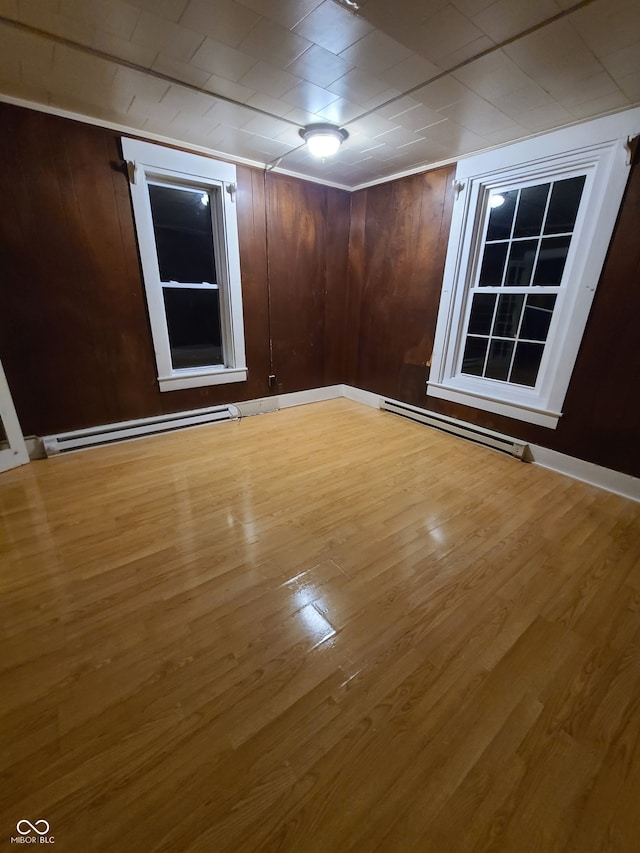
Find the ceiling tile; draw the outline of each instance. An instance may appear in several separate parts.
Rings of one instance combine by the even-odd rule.
[[[157,54],[152,64],[152,69],[175,79],[200,88],[204,87],[210,79],[212,75],[210,73],[191,64],[177,61],[161,53]]]
[[[395,116],[393,120],[403,127],[411,129],[415,132],[420,131],[447,118],[435,110],[431,110],[420,103],[415,107]]]
[[[555,0],[538,0],[534,3],[529,0],[498,0],[473,16],[473,21],[479,28],[496,42],[501,42],[512,37],[537,24],[559,13],[561,9]]]
[[[332,0],[325,0],[316,8],[293,29],[296,33],[336,54],[340,53],[373,30],[372,26],[357,16],[333,3]]]
[[[83,44],[92,44],[96,28],[91,20],[74,18],[60,15],[56,9],[60,8],[58,3],[52,5],[45,0],[18,0],[18,17],[20,21],[43,31],[64,37]]]
[[[576,11],[570,18],[570,24],[596,56],[601,57],[636,44],[640,41],[640,4],[635,0],[620,0],[616,2],[608,3],[601,0]]]
[[[469,97],[471,93],[469,89],[449,75],[440,79],[428,84],[412,93],[412,97],[431,109],[436,110],[440,110]]]
[[[289,91],[282,95],[282,100],[312,113],[316,113],[338,99],[338,95],[334,93],[306,81],[303,81]]]
[[[468,97],[439,111],[441,115],[453,120],[458,124],[478,134],[483,135],[488,132],[509,129],[515,129],[516,122],[489,103],[472,92]]]
[[[310,47],[287,67],[287,71],[324,88],[353,69],[353,64],[315,44]]]
[[[221,42],[237,47],[258,21],[260,16],[246,7],[231,0],[216,0],[213,4],[208,0],[190,0],[180,20],[180,25]]]
[[[201,87],[214,94],[243,103],[248,102],[255,94],[254,90],[216,75],[210,75],[207,81]]]
[[[170,84],[165,81],[138,71],[124,67],[119,67],[116,72],[113,82],[113,87],[134,95],[140,99],[148,100],[152,102],[159,103],[167,92]]]
[[[291,111],[291,105],[279,99],[270,97],[266,94],[257,92],[247,100],[247,104],[277,116],[283,117]]]
[[[143,47],[128,40],[122,39],[102,31],[97,31],[93,37],[92,47],[97,50],[128,62],[145,67],[151,67],[158,55],[157,50]]]
[[[192,58],[205,39],[203,35],[199,34],[147,12],[142,12],[132,36],[132,41],[144,47],[153,49],[164,53],[172,59],[187,62]]]
[[[263,16],[291,30],[315,8],[321,4],[322,0],[237,0],[242,4]]]
[[[637,73],[621,78],[618,82],[621,90],[632,103],[640,103],[640,75]]]
[[[60,0],[59,7],[62,16],[81,21],[91,26],[99,26],[102,31],[123,39],[130,39],[139,20],[140,10],[121,0],[94,0],[90,2],[83,0]]]
[[[502,51],[497,51],[493,53],[478,59],[461,69],[453,73],[453,77],[480,96],[489,100],[500,97],[525,86],[531,82],[530,77],[523,71]]]
[[[127,0],[130,4],[142,10],[151,12],[168,21],[175,23],[179,21],[188,3],[188,0]]]
[[[415,51],[428,60],[447,70],[450,66],[443,64],[443,59],[460,50],[483,36],[483,32],[453,6],[448,5],[429,18],[422,24],[413,28],[412,33],[413,47]]]
[[[241,78],[240,82],[244,85],[275,98],[281,98],[282,95],[289,91],[301,81],[296,77],[283,70],[265,62],[258,62],[250,71]]]
[[[625,77],[634,73],[640,72],[640,40],[635,43],[625,48],[604,55],[600,57],[601,63],[611,75],[615,78]]]
[[[209,38],[207,38],[193,56],[190,63],[196,67],[221,77],[238,82],[257,63],[254,58],[240,51]]]
[[[162,103],[169,108],[175,107],[176,110],[182,110],[198,116],[205,116],[213,106],[213,99],[210,94],[194,92],[171,84],[162,99]]]
[[[636,86],[636,95],[632,98],[619,89],[614,93],[573,105],[567,108],[576,119],[585,119],[598,116],[609,112],[622,109],[631,105],[632,101],[640,100],[640,86]]]
[[[378,30],[373,30],[340,54],[342,58],[366,72],[376,75],[406,59],[411,57],[413,51]]]
[[[355,117],[359,115],[363,112],[361,106],[343,98],[339,98],[326,107],[318,111],[318,116],[322,119],[340,125],[350,122]]]
[[[420,84],[425,83],[441,73],[441,69],[414,52],[409,57],[395,65],[382,71],[379,76],[389,84],[402,91],[406,91]]]
[[[380,94],[388,90],[388,84],[376,77],[356,68],[346,74],[342,77],[330,84],[327,88],[331,91],[340,96],[355,102],[363,102]]]
[[[511,117],[521,114],[524,112],[546,106],[552,106],[555,102],[553,98],[538,84],[531,81],[526,85],[507,94],[493,100],[494,105],[503,112]]]
[[[375,138],[380,141],[393,146],[398,147],[413,143],[424,137],[402,126],[398,126],[393,129],[378,135]]]
[[[240,44],[240,49],[257,58],[278,66],[285,67],[306,51],[310,46],[310,42],[285,28],[262,17]]]
[[[18,19],[18,0],[0,0],[0,15],[10,18],[14,19]]]
[[[528,130],[534,132],[546,130],[555,127],[560,127],[569,123],[574,120],[572,114],[559,104],[555,104],[554,106],[542,107],[522,113],[517,118],[518,122]]]

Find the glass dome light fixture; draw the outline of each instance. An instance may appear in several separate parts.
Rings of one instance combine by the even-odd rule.
[[[492,194],[489,199],[489,205],[491,209],[497,208],[503,205],[505,201],[505,197],[501,194]]]
[[[347,131],[331,124],[323,123],[309,124],[298,132],[305,141],[311,154],[320,158],[325,158],[331,156],[337,152],[340,146],[348,137]]]

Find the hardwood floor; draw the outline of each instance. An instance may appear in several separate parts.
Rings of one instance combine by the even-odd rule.
[[[1,618],[0,731],[4,771],[0,795],[0,841],[8,847],[19,820],[47,820],[58,852],[229,851],[453,853],[634,853],[640,846],[640,510],[637,504],[379,411],[338,400],[41,461],[0,478],[0,534],[3,551]]]

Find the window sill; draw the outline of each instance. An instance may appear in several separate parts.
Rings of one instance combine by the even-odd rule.
[[[223,368],[215,370],[209,370],[177,372],[167,377],[158,377],[159,387],[161,392],[223,384],[242,382],[247,380],[248,372],[247,368]]]
[[[501,400],[466,390],[461,390],[447,385],[431,382],[427,382],[427,395],[496,414],[553,429],[557,427],[561,414],[544,409],[531,407],[513,401]]]

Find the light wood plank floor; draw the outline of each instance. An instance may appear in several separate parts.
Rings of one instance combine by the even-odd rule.
[[[0,480],[2,562],[0,721],[3,774],[0,795],[0,843],[8,848],[18,820],[48,820],[58,853],[202,852],[393,853],[570,853],[636,853],[640,844],[640,507],[632,502],[378,411],[340,400],[55,458],[4,474]]]

